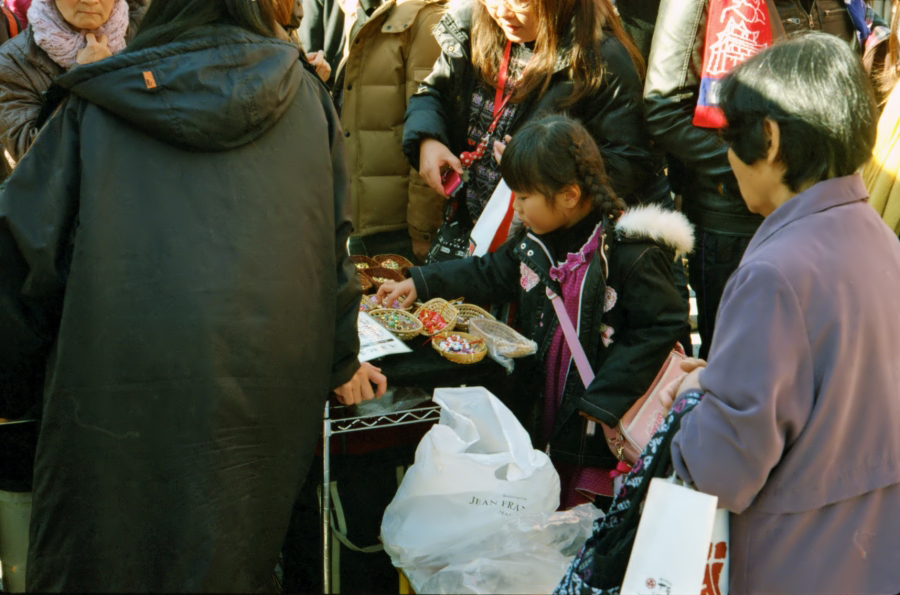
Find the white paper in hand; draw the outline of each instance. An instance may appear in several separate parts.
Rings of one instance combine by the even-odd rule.
[[[470,235],[469,256],[482,256],[487,254],[498,233],[502,234],[501,242],[507,240],[508,226],[501,230],[510,208],[513,193],[504,180],[501,179],[491,196],[489,200],[474,226]]]

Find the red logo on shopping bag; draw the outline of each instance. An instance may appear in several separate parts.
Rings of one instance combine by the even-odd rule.
[[[672,591],[672,587],[671,582],[664,578],[660,578],[658,581],[652,577],[646,579],[645,584],[646,587],[649,591],[650,595],[671,595]]]
[[[728,543],[723,541],[711,544],[704,579],[703,588],[700,595],[722,595],[721,588],[721,576],[728,553]]]

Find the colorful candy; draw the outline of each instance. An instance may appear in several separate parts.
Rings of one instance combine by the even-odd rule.
[[[389,330],[398,331],[410,331],[415,329],[417,325],[405,312],[399,310],[390,312],[378,312],[373,315],[379,322]]]
[[[362,300],[360,304],[360,311],[367,312],[376,309],[403,309],[402,301],[407,298],[405,296],[400,296],[400,298],[396,300],[389,306],[384,305],[378,301],[376,296],[372,295]]]
[[[418,317],[428,334],[433,334],[447,326],[447,321],[436,312],[427,309],[423,309],[418,313]]]
[[[438,347],[445,352],[463,355],[473,355],[477,353],[477,349],[474,347],[474,343],[458,335],[449,335],[442,337],[438,344]]]

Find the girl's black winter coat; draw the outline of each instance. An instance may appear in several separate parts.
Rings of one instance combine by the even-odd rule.
[[[559,412],[549,439],[549,453],[553,459],[574,464],[613,468],[617,462],[605,442],[602,430],[598,427],[593,435],[587,435],[587,419],[577,413],[582,410],[612,426],[644,394],[688,323],[688,311],[675,286],[671,269],[676,249],[664,234],[658,241],[650,240],[645,229],[626,229],[625,216],[617,228],[606,233],[602,245],[609,271],[599,250],[591,261],[583,286],[579,324],[579,339],[597,376],[586,391],[574,365],[570,367]],[[528,232],[504,244],[495,254],[410,269],[420,299],[464,297],[474,303],[518,302],[516,328],[539,345],[537,355],[516,360],[512,387],[504,399],[530,432],[536,449],[548,447],[540,438],[545,374],[544,361],[558,322],[552,305],[546,294],[546,286],[559,293],[559,285],[549,277],[552,247],[545,245],[543,238]],[[522,281],[522,264],[538,274],[540,282],[529,290]],[[604,313],[607,286],[617,294],[616,304]],[[603,324],[615,330],[608,348],[601,339]],[[681,214],[667,213],[689,228]]]

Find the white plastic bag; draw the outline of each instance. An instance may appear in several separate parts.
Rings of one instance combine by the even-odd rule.
[[[527,433],[512,413],[493,394],[481,387],[436,389],[434,399],[442,408],[440,422],[429,430],[418,446],[414,464],[409,470],[383,518],[381,535],[383,543],[395,566],[410,569],[426,567],[440,568],[455,560],[471,561],[474,557],[470,547],[496,534],[500,528],[524,514],[550,514],[558,508],[560,492],[559,477],[546,454],[533,448]]]
[[[440,560],[429,561],[433,565],[420,570],[407,569],[406,573],[416,592],[435,594],[469,593],[477,594],[527,593],[531,594],[552,593],[567,570],[576,552],[581,548],[592,533],[594,522],[604,514],[590,503],[569,510],[537,515],[525,515],[511,520],[495,532],[476,543],[469,543],[465,550],[451,551]],[[449,563],[443,567],[435,565]]]

